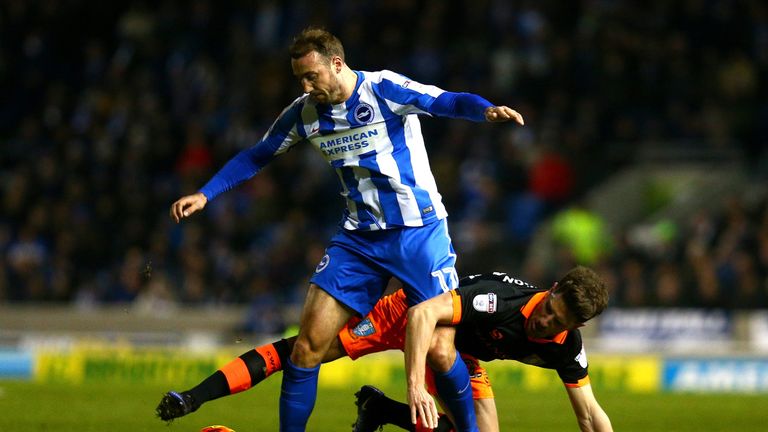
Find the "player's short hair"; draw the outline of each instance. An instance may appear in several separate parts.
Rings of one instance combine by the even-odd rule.
[[[317,52],[328,61],[334,56],[338,56],[345,62],[345,57],[343,45],[339,39],[331,33],[322,28],[316,27],[309,27],[297,34],[289,48],[289,53],[292,59],[298,59],[313,51]]]
[[[558,283],[554,292],[562,296],[564,302],[570,311],[578,321],[582,323],[587,321],[598,315],[607,307],[609,295],[604,281],[592,270],[583,266],[577,266],[569,271]]]

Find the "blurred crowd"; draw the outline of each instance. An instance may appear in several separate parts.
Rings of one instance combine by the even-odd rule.
[[[577,206],[565,209],[557,213],[552,221],[554,258],[546,263],[529,260],[524,264],[527,272],[537,276],[541,281],[556,280],[556,276],[577,263],[593,266],[608,284],[612,305],[622,307],[687,307],[741,309],[768,309],[768,199],[767,188],[750,189],[758,193],[745,193],[724,197],[710,209],[698,209],[679,221],[664,218],[654,222],[637,223],[617,232],[608,227],[599,215]]]
[[[361,2],[353,0],[92,2],[84,0],[13,0],[0,3],[0,301],[72,302],[84,307],[107,302],[131,302],[148,305],[248,303],[260,312],[253,328],[274,327],[276,306],[300,303],[309,277],[340,218],[343,205],[333,173],[307,145],[283,155],[250,182],[217,198],[205,211],[176,226],[168,216],[169,205],[180,196],[197,190],[231,155],[255,143],[300,90],[292,76],[286,49],[293,35],[309,24],[324,26],[342,38],[351,68],[365,70],[389,69],[447,90],[474,92],[517,109],[527,118],[524,128],[422,118],[422,124],[435,175],[448,209],[461,273],[493,270],[528,271],[543,284],[551,275],[530,270],[549,266],[526,263],[526,248],[539,224],[575,203],[585,192],[631,161],[635,150],[649,143],[673,142],[690,148],[737,150],[756,179],[766,167],[768,135],[768,4],[759,0],[622,1],[400,0]],[[616,306],[766,306],[768,215],[765,202],[747,209],[739,199],[723,198],[723,212],[691,215],[690,227],[682,227],[670,252],[650,257],[621,246],[626,233],[611,233],[614,253],[595,261],[615,288]]]

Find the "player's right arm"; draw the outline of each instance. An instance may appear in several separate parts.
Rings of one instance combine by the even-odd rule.
[[[292,146],[303,139],[297,126],[304,103],[304,98],[299,98],[283,111],[264,136],[258,143],[251,147],[243,150],[231,159],[196,193],[184,196],[172,204],[170,214],[176,223],[185,218],[203,209],[208,202],[220,194],[231,189],[254,176],[276,156],[286,151]]]
[[[203,209],[207,203],[208,199],[203,193],[197,191],[197,193],[185,196],[173,203],[170,210],[170,214],[176,223],[179,223],[181,219]]]
[[[425,388],[425,366],[428,352],[433,341],[433,335],[438,324],[453,324],[454,313],[452,292],[447,292],[432,298],[410,308],[408,312],[405,343],[405,354],[408,402],[411,412],[411,420],[414,425],[417,421],[417,417],[421,417],[424,426],[430,428],[437,427],[438,412],[434,401]],[[455,354],[455,349],[451,351]]]
[[[567,391],[572,407],[577,418],[581,432],[613,432],[612,426],[609,418],[597,401],[595,397],[590,384],[580,386],[566,386]]]

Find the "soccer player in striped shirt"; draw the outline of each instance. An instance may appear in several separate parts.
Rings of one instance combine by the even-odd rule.
[[[180,198],[171,207],[171,217],[177,222],[204,208],[208,201],[254,176],[275,157],[301,142],[308,142],[320,152],[339,177],[346,207],[339,231],[332,239],[311,280],[301,317],[299,336],[285,365],[280,403],[280,431],[304,431],[314,405],[320,363],[339,330],[352,315],[366,316],[382,294],[391,275],[402,281],[409,306],[456,288],[455,255],[448,232],[445,209],[430,169],[417,115],[424,114],[477,121],[524,123],[522,116],[507,106],[496,106],[475,94],[447,92],[437,87],[422,84],[390,71],[368,72],[352,70],[346,63],[342,43],[334,36],[323,29],[309,28],[299,34],[289,49],[293,72],[304,93],[285,108],[262,139],[252,147],[237,154],[197,193]],[[435,374],[438,387],[456,415],[459,430],[476,430],[471,395],[461,391],[470,380],[465,368],[453,367]]]

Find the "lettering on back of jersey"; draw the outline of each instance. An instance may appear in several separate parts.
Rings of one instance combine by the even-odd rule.
[[[503,282],[513,284],[520,286],[523,286],[529,288],[535,288],[535,287],[527,282],[524,281],[504,274],[503,278]]]
[[[481,294],[474,297],[473,302],[473,308],[479,312],[492,313],[496,312],[497,306],[497,295],[494,293],[489,293],[487,294]]]

